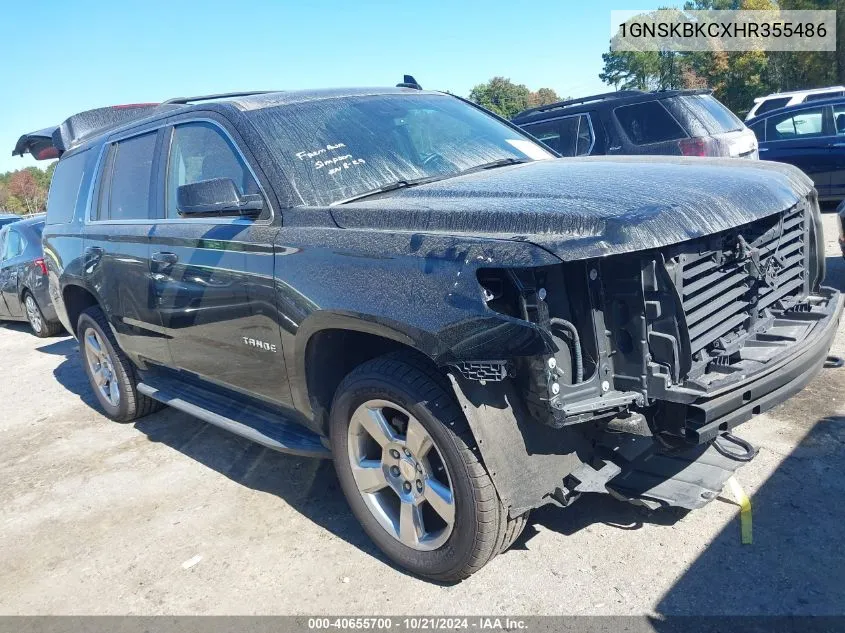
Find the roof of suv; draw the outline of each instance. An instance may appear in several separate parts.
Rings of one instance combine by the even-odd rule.
[[[749,127],[764,119],[772,116],[790,112],[822,106],[830,105],[845,104],[845,97],[840,96],[837,96],[826,99],[822,99],[785,106],[767,111],[761,114],[755,116],[745,121],[745,125]]]
[[[255,91],[174,98],[160,103],[144,103],[120,105],[94,109],[72,115],[60,125],[21,135],[13,151],[13,155],[32,154],[35,159],[56,158],[62,154],[100,136],[162,116],[203,107],[207,109],[209,101],[246,111],[318,100],[349,97],[394,94],[444,94],[434,91],[424,91],[418,88],[406,87],[385,87],[381,88],[348,88],[289,91]]]
[[[803,95],[821,94],[827,92],[844,91],[845,86],[835,86],[789,91],[775,93],[755,98],[753,103],[759,103],[766,100],[778,98],[782,98]]]
[[[684,95],[711,94],[711,90],[666,90],[649,92],[637,90],[626,90],[599,94],[575,99],[570,99],[525,110],[513,117],[512,122],[520,125],[548,118],[553,110],[555,115],[570,113],[578,113],[603,107],[614,107]]]

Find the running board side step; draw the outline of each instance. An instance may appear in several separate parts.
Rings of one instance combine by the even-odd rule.
[[[176,384],[147,377],[136,386],[138,392],[208,423],[253,441],[266,447],[280,452],[307,457],[331,458],[330,452],[323,444],[319,435],[294,422],[289,421],[273,411],[252,405],[233,405],[230,400],[208,390],[185,384]]]

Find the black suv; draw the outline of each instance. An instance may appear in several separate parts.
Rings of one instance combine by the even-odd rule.
[[[60,319],[78,338],[92,388],[108,417],[126,422],[167,404],[280,451],[332,458],[352,511],[378,546],[399,565],[432,579],[464,579],[515,541],[531,509],[547,503],[570,505],[584,492],[602,492],[652,507],[671,504],[694,509],[715,497],[735,467],[754,452],[727,431],[798,392],[824,364],[843,307],[840,293],[821,285],[824,259],[817,201],[810,181],[792,166],[750,161],[620,157],[588,161],[559,160],[516,127],[452,95],[405,87],[230,95],[103,109],[73,116],[51,133],[20,138],[18,154],[49,140],[61,157],[54,175],[43,242]]]
[[[679,90],[652,92],[629,90],[602,94],[559,102],[526,110],[514,117],[512,121],[563,156],[642,154],[758,158],[756,138],[736,116],[706,90]]]

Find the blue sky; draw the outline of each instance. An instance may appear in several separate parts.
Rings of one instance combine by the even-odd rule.
[[[59,123],[72,113],[106,105],[164,100],[169,97],[237,90],[392,85],[409,72],[426,88],[448,90],[465,96],[474,85],[499,74],[531,88],[551,87],[563,96],[582,96],[605,89],[597,77],[610,38],[610,10],[651,9],[668,3],[648,0],[534,0],[525,3],[469,0],[402,2],[311,0],[281,1],[234,0],[121,2],[103,1],[31,0],[6,4],[0,24],[0,42],[5,58],[3,83],[7,90],[0,101],[0,172],[36,163],[30,159],[11,158],[11,151],[19,134]]]

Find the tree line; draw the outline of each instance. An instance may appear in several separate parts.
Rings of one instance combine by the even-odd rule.
[[[44,169],[33,166],[0,174],[0,212],[14,213],[24,215],[40,212],[45,209],[50,184],[56,163],[54,161]]]
[[[716,97],[741,117],[752,108],[754,98],[772,93],[836,85],[845,85],[845,0],[689,0],[684,5],[684,10],[837,10],[837,50],[833,52],[776,52],[754,51],[732,52],[719,51],[687,53],[670,52],[607,52],[602,57],[604,65],[599,77],[605,83],[617,89],[659,90],[664,89],[711,89]]]

